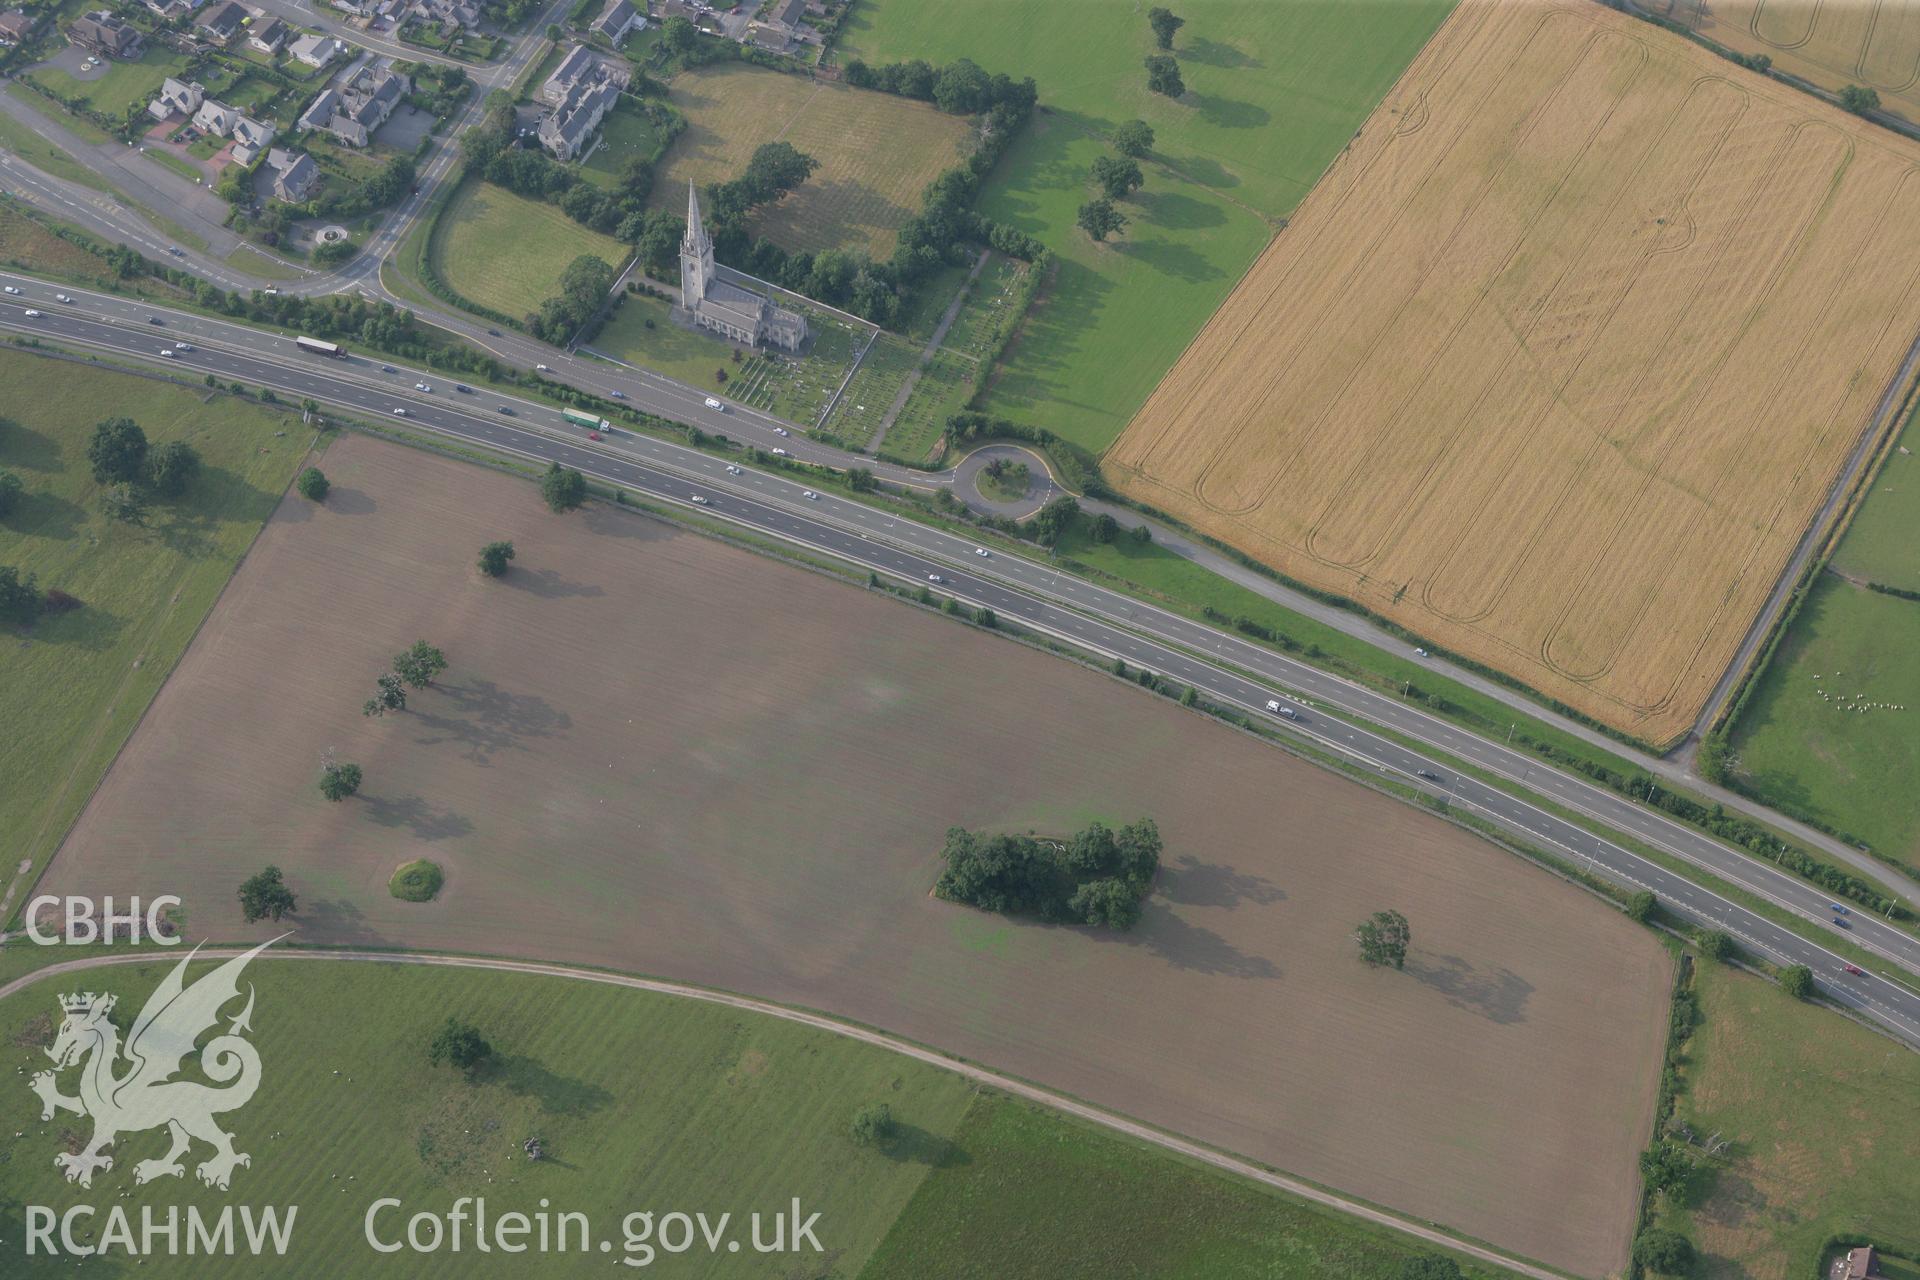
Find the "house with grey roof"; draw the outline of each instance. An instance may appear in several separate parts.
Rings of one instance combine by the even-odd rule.
[[[344,51],[344,43],[337,39],[318,34],[303,36],[293,41],[288,47],[289,54],[302,64],[315,68],[323,68]]]
[[[204,87],[197,82],[183,82],[169,76],[164,80],[159,95],[148,105],[148,113],[158,121],[165,122],[177,115],[190,117],[199,110],[205,98]]]
[[[266,166],[271,174],[270,187],[274,198],[287,203],[299,203],[306,200],[321,177],[320,171],[309,155],[273,148],[267,152]]]
[[[350,146],[364,147],[411,90],[411,82],[407,76],[391,67],[367,62],[349,71],[337,84],[319,94],[300,119],[301,128],[325,129]]]
[[[601,82],[613,84],[617,90],[624,90],[631,84],[632,66],[625,61],[601,57],[586,45],[576,45],[543,83],[538,96],[549,105],[557,108],[578,88]]]
[[[628,0],[610,0],[601,14],[590,26],[590,31],[604,36],[617,48],[633,32],[646,29],[647,21],[645,15]]]
[[[36,21],[22,9],[17,9],[0,14],[0,46],[12,47],[19,44],[29,37],[34,27]]]
[[[208,8],[195,22],[195,27],[205,33],[209,39],[224,44],[231,40],[241,29],[247,16],[246,10],[235,0],[221,0]]]
[[[680,252],[681,282],[681,311],[697,326],[750,346],[764,345],[791,351],[798,351],[808,339],[808,328],[804,315],[775,305],[770,297],[719,277],[710,236],[704,230],[696,190],[690,180],[687,226]]]
[[[286,43],[288,30],[287,25],[275,17],[263,17],[255,20],[248,28],[248,45],[264,53],[276,54]]]

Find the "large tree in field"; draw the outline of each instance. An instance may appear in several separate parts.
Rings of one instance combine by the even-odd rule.
[[[1173,38],[1178,29],[1185,25],[1185,21],[1163,6],[1149,9],[1148,22],[1154,33],[1158,47],[1163,50],[1170,50],[1173,45]]]
[[[1359,947],[1362,960],[1371,966],[1403,968],[1410,941],[1410,928],[1405,917],[1397,911],[1385,910],[1375,913],[1356,928],[1353,936]]]
[[[1120,199],[1143,185],[1144,177],[1139,165],[1133,159],[1113,156],[1102,156],[1095,159],[1092,165],[1092,175],[1109,199]]]
[[[1102,197],[1079,206],[1076,221],[1077,225],[1097,242],[1103,242],[1108,236],[1124,228],[1129,220],[1114,205],[1111,199]]]
[[[584,503],[587,494],[584,474],[576,469],[563,468],[556,462],[551,464],[541,481],[542,494],[552,511],[561,513],[575,509]]]
[[[244,881],[238,891],[244,918],[250,924],[266,917],[278,922],[284,915],[296,912],[297,906],[294,894],[285,884],[279,867],[269,865],[260,872]]]
[[[1144,61],[1148,74],[1148,86],[1151,91],[1176,99],[1184,95],[1185,86],[1177,61],[1169,54],[1149,55]]]
[[[147,463],[147,482],[158,497],[170,498],[179,496],[199,471],[200,459],[196,451],[184,441],[169,441],[152,450]]]
[[[492,1047],[472,1024],[450,1015],[429,1044],[428,1059],[434,1065],[449,1064],[470,1075],[493,1055]]]
[[[99,423],[96,427],[87,452],[94,480],[102,486],[117,483],[136,484],[144,481],[149,444],[143,430],[131,418],[113,417]]]
[[[486,576],[498,578],[506,575],[510,563],[515,557],[515,549],[512,541],[496,541],[483,545],[477,565]]]
[[[319,786],[320,791],[327,800],[337,802],[356,794],[363,779],[363,771],[357,764],[328,762],[324,767]]]
[[[21,575],[16,567],[11,565],[0,565],[0,622],[21,626],[30,625],[39,615],[45,601],[37,586],[37,576],[31,573]]]
[[[1136,119],[1120,126],[1115,132],[1113,139],[1114,148],[1123,155],[1138,159],[1150,153],[1155,141],[1154,131],[1146,122]]]
[[[448,664],[443,652],[423,640],[418,640],[409,649],[393,658],[393,671],[409,685],[416,689],[428,688],[435,677],[446,669]]]
[[[330,483],[322,471],[315,467],[309,467],[301,472],[296,482],[297,489],[303,496],[316,503],[324,501],[330,489]]]
[[[363,715],[371,717],[383,716],[387,711],[404,711],[407,704],[406,686],[398,675],[390,672],[383,674],[376,679],[376,695],[363,704]]]

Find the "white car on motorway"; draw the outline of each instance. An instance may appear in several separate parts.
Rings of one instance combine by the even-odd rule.
[[[162,349],[159,353],[160,356],[164,358],[174,358],[176,352],[172,349]]]
[[[809,500],[817,501],[819,496],[816,491],[808,490],[803,490],[803,497]]]
[[[432,391],[432,386],[423,382],[416,382],[415,389],[422,392],[429,393]]]
[[[407,416],[407,409],[400,407],[396,407],[391,410],[392,416]]]
[[[725,412],[725,406],[718,399],[711,397],[706,397],[704,400],[705,407]]]
[[[985,547],[974,547],[974,553],[977,557],[986,558],[992,555]]]
[[[9,295],[19,295],[22,293],[21,289],[15,286],[9,285],[5,287],[4,292]]]
[[[75,299],[63,293],[56,293],[56,301],[66,304],[72,304]]]
[[[932,573],[927,575],[927,580],[931,583],[940,584],[944,582],[943,576],[937,573]]]
[[[23,314],[29,318],[41,318],[42,312],[36,309],[27,309]]]
[[[694,495],[689,499],[693,504],[700,505],[710,505],[710,501],[707,497],[699,495]]]
[[[194,345],[188,342],[176,343],[175,350],[182,352],[190,352],[196,349]]]
[[[778,456],[782,457],[787,456],[787,452],[784,448],[775,447],[770,450],[771,456]]]
[[[736,465],[729,464],[725,467],[728,475],[738,475],[742,474],[742,468]]]

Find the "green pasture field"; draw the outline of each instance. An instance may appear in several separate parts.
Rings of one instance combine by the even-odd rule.
[[[81,81],[59,67],[43,66],[31,71],[28,77],[66,98],[84,97],[93,109],[117,120],[133,105],[143,105],[156,95],[164,78],[181,74],[189,62],[185,56],[150,39],[138,59],[131,61],[108,60],[107,72],[97,80]]]
[[[740,368],[732,363],[733,347],[719,338],[672,322],[669,302],[643,295],[627,294],[589,345],[599,352],[704,389],[717,389],[715,370],[726,368],[730,379]]]
[[[1707,1277],[1815,1276],[1821,1247],[1830,1236],[1874,1239],[1911,1257],[1920,1256],[1920,1126],[1911,1103],[1920,1093],[1920,1056],[1861,1026],[1785,996],[1771,984],[1720,965],[1702,964],[1695,979],[1704,1019],[1689,1043],[1676,1117],[1702,1136],[1717,1132],[1733,1144],[1720,1166],[1696,1170],[1679,1207],[1667,1207],[1662,1220],[1692,1237],[1705,1262],[1694,1274]]]
[[[953,1135],[953,1145],[968,1158],[939,1164],[924,1181],[861,1275],[861,1280],[959,1280],[963,1277],[1045,1280],[1066,1276],[1143,1277],[1166,1280],[1399,1280],[1415,1249],[1407,1239],[1272,1193],[1241,1179],[1166,1155],[1018,1100],[988,1094],[974,1105]],[[1498,1274],[1458,1259],[1466,1277]]]
[[[428,248],[433,269],[453,290],[471,301],[517,318],[535,312],[544,300],[556,294],[565,268],[581,254],[594,254],[619,269],[631,251],[624,243],[575,223],[555,206],[526,198],[486,182],[466,179],[436,221]]]
[[[1849,577],[1920,591],[1920,490],[1920,411],[1916,411],[1873,481],[1871,492],[1856,514],[1831,562],[1834,568]]]
[[[37,574],[42,589],[60,588],[83,602],[77,611],[41,619],[29,632],[5,632],[7,658],[0,673],[0,828],[9,834],[6,875],[23,859],[38,867],[50,856],[190,640],[290,479],[311,437],[294,415],[238,399],[14,351],[0,351],[0,383],[10,390],[0,416],[0,467],[19,475],[27,490],[19,508],[0,524],[0,562]],[[95,423],[118,414],[134,417],[154,444],[186,439],[202,456],[202,470],[182,500],[153,504],[144,528],[111,523],[102,515],[84,454]]]
[[[970,151],[972,125],[925,103],[733,63],[682,71],[670,81],[670,100],[687,118],[688,128],[677,137],[662,160],[652,198],[653,206],[683,212],[688,181],[703,186],[740,177],[758,145],[785,140],[820,163],[818,169],[801,188],[752,218],[749,230],[792,250],[859,249],[881,259],[891,253],[899,227],[920,210],[926,185]]]
[[[215,1212],[229,1201],[300,1206],[285,1267],[413,1276],[524,1274],[526,1258],[493,1252],[375,1255],[365,1242],[363,1219],[374,1198],[399,1197],[404,1207],[375,1221],[390,1239],[418,1209],[444,1214],[458,1196],[485,1196],[489,1213],[582,1212],[617,1264],[624,1255],[623,1216],[637,1209],[730,1213],[733,1232],[751,1241],[750,1213],[786,1210],[796,1195],[815,1223],[823,1254],[655,1253],[681,1276],[1003,1277],[1007,1280],[1086,1274],[1281,1280],[1337,1274],[1357,1280],[1394,1280],[1416,1249],[1411,1242],[974,1085],[947,1071],[829,1033],[694,1000],[551,976],[276,958],[267,955],[245,971],[258,999],[251,1038],[261,1052],[261,1090],[247,1106],[222,1118],[253,1163],[236,1171],[228,1194],[200,1187],[192,1172],[141,1189],[140,1200]],[[86,1133],[88,1121],[27,1122],[13,1159],[0,1164],[0,1235],[22,1238],[18,1205],[94,1202],[132,1185],[131,1166],[164,1150],[158,1132],[124,1135],[90,1192],[61,1182],[51,1163],[61,1132]],[[0,1058],[34,1071],[67,984],[41,981],[0,1002]],[[427,1061],[427,1041],[447,1015],[469,1020],[491,1044],[494,1058],[470,1078]],[[179,957],[156,953],[150,962],[103,971],[93,980],[134,1010]],[[245,1277],[258,1272],[257,1258],[149,1258],[141,1274]],[[849,1135],[855,1111],[884,1101],[898,1127],[893,1138],[862,1148]],[[608,1252],[545,1254],[541,1275],[605,1274]],[[73,1261],[29,1261],[21,1276],[69,1274]],[[546,1158],[529,1162],[521,1145],[538,1137]]]
[[[122,281],[104,259],[81,246],[60,237],[10,203],[0,201],[0,261],[60,279],[175,301],[183,297],[181,290],[147,275]]]
[[[1828,571],[1816,582],[1743,708],[1731,736],[1737,777],[1758,799],[1787,813],[1811,816],[1911,866],[1920,863],[1920,738],[1920,602],[1871,592]]]
[[[1186,22],[1173,47],[1190,91],[1178,103],[1147,92],[1141,61],[1153,48],[1143,12],[1120,7],[1093,20],[1082,6],[983,0],[959,23],[935,0],[871,0],[852,9],[839,44],[838,57],[873,62],[919,57],[938,63],[966,55],[990,71],[1035,78],[1045,110],[1003,159],[982,199],[982,212],[1038,236],[1060,255],[1059,275],[1043,293],[988,400],[987,409],[1054,431],[1096,452],[1106,448],[1185,346],[1450,10],[1450,0],[1394,0],[1357,6],[1329,0],[1263,5],[1201,0],[1176,8]],[[1121,203],[1132,224],[1105,246],[1096,246],[1073,225],[1077,207],[1094,193],[1086,174],[1114,128],[1134,117],[1145,119],[1158,135],[1143,191]]]

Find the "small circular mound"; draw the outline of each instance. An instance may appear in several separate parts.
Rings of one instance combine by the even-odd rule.
[[[348,239],[350,235],[348,229],[340,225],[329,225],[318,230],[315,234],[316,244],[322,245],[334,243]]]
[[[389,890],[395,898],[412,902],[425,902],[435,898],[445,881],[441,868],[430,860],[420,859],[400,865],[389,881]]]

